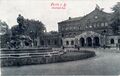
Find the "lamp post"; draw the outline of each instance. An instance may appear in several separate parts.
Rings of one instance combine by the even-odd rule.
[[[104,36],[104,45],[103,46],[105,50],[106,44],[106,30],[105,30],[102,32]]]

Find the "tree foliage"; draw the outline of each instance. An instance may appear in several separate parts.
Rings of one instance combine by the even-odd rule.
[[[0,19],[0,33],[1,35],[7,33],[8,31],[8,26],[6,22],[2,22]]]
[[[10,40],[10,31],[6,22],[2,22],[0,19],[0,47],[4,48],[7,47],[7,42],[11,41]]]
[[[111,21],[111,26],[113,30],[114,35],[115,34],[118,34],[118,32],[120,29],[119,30],[120,24],[120,2],[118,2],[112,9],[113,11]]]
[[[35,38],[40,35],[43,34],[46,29],[44,24],[43,23],[39,21],[31,20],[26,19],[25,21],[25,25],[26,29],[25,33],[30,36]]]
[[[13,35],[13,36],[20,35],[26,35],[31,37],[32,38],[36,38],[40,35],[43,34],[46,29],[44,24],[41,22],[37,20],[31,20],[22,18],[23,20],[23,22],[20,27],[20,24],[21,22],[18,23],[19,25],[17,25],[13,26],[11,30]],[[19,17],[16,19],[20,21],[21,17],[19,19]]]

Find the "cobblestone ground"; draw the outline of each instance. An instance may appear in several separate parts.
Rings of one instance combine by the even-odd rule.
[[[17,75],[21,76],[26,75],[28,76],[31,75],[29,76],[33,75],[31,76],[38,75],[116,75],[120,74],[120,53],[110,52],[106,52],[107,50],[109,51],[113,51],[111,50],[115,51],[114,49],[110,50],[111,49],[102,50],[104,49],[90,49],[96,51],[96,56],[88,59],[82,60],[73,61],[69,62],[57,63],[48,64],[38,65],[33,65],[18,67],[6,67],[2,68],[2,76],[17,76]]]

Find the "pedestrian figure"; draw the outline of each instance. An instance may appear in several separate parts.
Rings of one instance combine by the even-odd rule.
[[[104,45],[103,44],[103,48],[106,49],[106,46]]]
[[[77,46],[79,52],[80,49],[80,46]]]
[[[80,48],[78,46],[78,52]]]
[[[119,46],[119,51],[120,49],[120,44],[118,44]]]
[[[75,49],[77,46],[78,45],[75,45]]]
[[[64,51],[64,46],[62,48]]]

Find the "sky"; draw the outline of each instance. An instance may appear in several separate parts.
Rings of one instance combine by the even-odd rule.
[[[120,2],[120,0],[0,0],[0,20],[4,21],[8,24],[10,28],[15,25],[17,25],[17,23],[16,19],[18,16],[18,14],[21,14],[24,18],[29,19],[33,19],[41,21],[41,22],[46,25],[45,26],[47,29],[47,31],[57,31],[58,29],[58,22],[60,22],[69,18],[70,16],[71,18],[83,16],[89,13],[95,9],[96,5],[96,4],[100,6],[100,8],[104,8],[104,11],[110,13],[108,12],[112,12],[111,8],[118,2]]]

